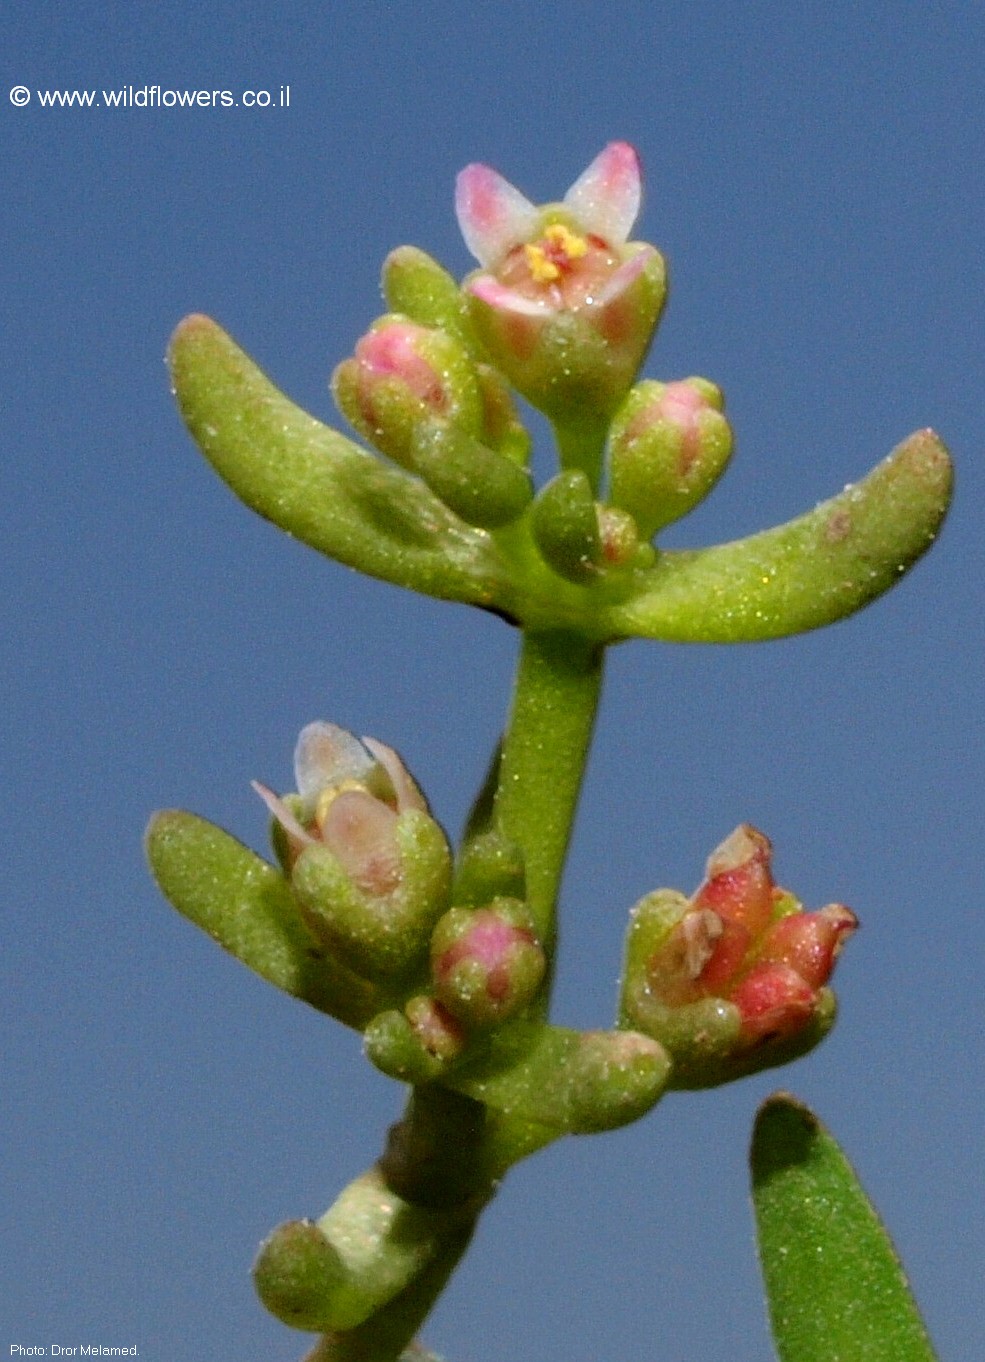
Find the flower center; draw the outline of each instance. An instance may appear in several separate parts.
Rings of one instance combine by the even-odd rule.
[[[532,242],[514,247],[497,272],[499,282],[550,309],[565,308],[575,310],[591,304],[619,263],[619,257],[602,238],[589,234],[583,235],[562,223],[556,222],[546,226],[540,236]]]
[[[588,241],[558,222],[547,227],[540,242],[525,245],[524,252],[532,279],[539,283],[551,283],[572,270],[574,262],[584,257],[588,251]]]

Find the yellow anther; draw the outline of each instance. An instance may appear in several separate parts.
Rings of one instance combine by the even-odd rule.
[[[560,223],[550,224],[545,230],[544,235],[555,253],[563,254],[569,261],[584,257],[588,250],[588,243],[584,238],[574,233],[564,225]]]
[[[366,784],[353,779],[344,779],[337,784],[329,786],[322,790],[317,799],[314,814],[314,822],[320,832],[323,827],[329,809],[339,795],[346,792],[355,791],[366,793]]]
[[[525,255],[531,276],[536,282],[543,283],[553,282],[561,275],[560,267],[550,259],[543,248],[537,245],[528,244],[524,248]]]

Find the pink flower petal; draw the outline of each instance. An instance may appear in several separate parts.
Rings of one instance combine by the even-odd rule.
[[[633,255],[613,272],[595,299],[597,305],[604,306],[624,293],[645,270],[649,262],[657,253],[653,247],[648,246]]]
[[[428,812],[427,802],[396,751],[388,746],[372,738],[363,736],[362,743],[388,775],[395,791],[398,813],[412,808],[424,812]]]
[[[400,859],[395,834],[398,815],[374,796],[361,790],[349,790],[339,794],[328,807],[321,827],[322,839],[357,885],[366,892],[376,895],[388,894],[398,885],[400,877]]]
[[[466,284],[467,290],[496,311],[517,314],[522,316],[542,318],[558,309],[550,304],[547,299],[532,299],[500,283],[490,275],[480,275]]]
[[[461,171],[457,177],[455,203],[457,218],[468,249],[483,267],[490,268],[499,263],[514,246],[531,238],[535,232],[539,221],[539,211],[524,195],[491,167],[474,162]]]
[[[315,800],[322,790],[348,779],[364,781],[370,777],[376,766],[374,758],[354,735],[336,725],[322,721],[316,721],[307,725],[300,733],[294,754],[294,768],[298,792],[307,800]]]
[[[625,243],[640,211],[642,191],[640,162],[635,149],[625,142],[611,142],[594,160],[567,192],[564,201],[585,231],[597,235],[611,245]]]
[[[300,823],[285,803],[268,788],[254,780],[251,784],[254,790],[265,803],[273,816],[291,838],[303,845],[317,841]]]

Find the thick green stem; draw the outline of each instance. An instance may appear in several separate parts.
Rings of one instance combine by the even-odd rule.
[[[546,950],[551,953],[556,935],[555,918],[557,894],[584,771],[599,697],[603,670],[603,648],[575,634],[555,631],[524,634],[511,715],[504,739],[494,817],[504,833],[521,847],[525,859],[527,899]]]

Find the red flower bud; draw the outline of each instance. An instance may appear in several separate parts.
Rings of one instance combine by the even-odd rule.
[[[817,912],[803,913],[797,900],[773,884],[769,839],[745,824],[730,835],[709,858],[706,879],[689,901],[666,890],[647,897],[633,911],[623,998],[623,1021],[663,1042],[675,1058],[675,1082],[681,1086],[702,1086],[787,1057],[819,1040],[833,1018],[833,1000],[826,986],[843,943],[858,925],[854,913],[842,905],[831,905]]]

